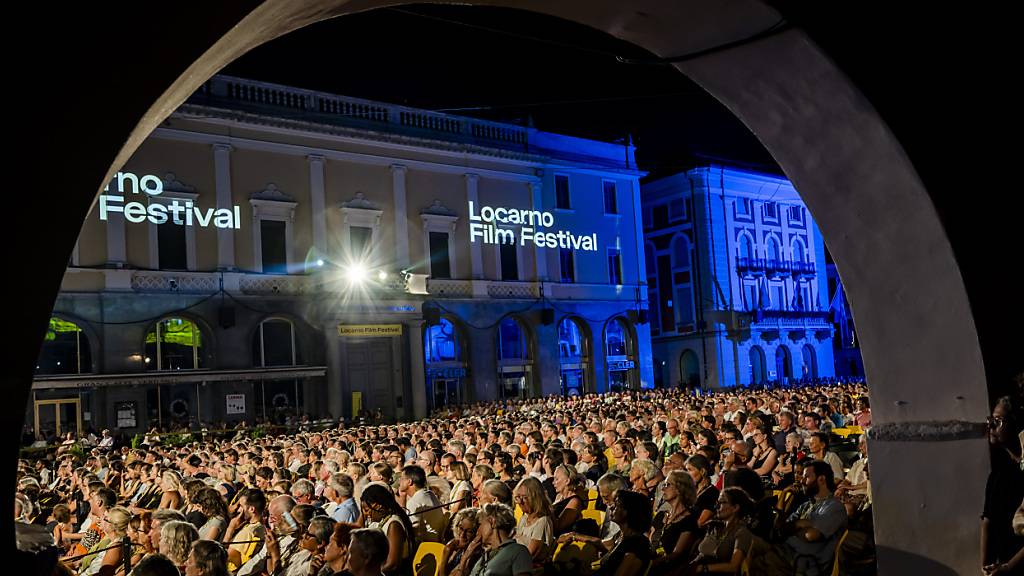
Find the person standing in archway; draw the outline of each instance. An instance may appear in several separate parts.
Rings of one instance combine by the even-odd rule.
[[[1024,495],[1024,473],[1021,469],[1022,454],[1018,436],[1022,430],[1022,422],[1009,396],[998,399],[988,420],[988,437],[991,450],[991,469],[986,486],[984,510],[981,517],[981,545],[982,565],[985,574],[1009,574],[1024,564],[1024,538],[1014,533],[1012,526],[1013,516]]]

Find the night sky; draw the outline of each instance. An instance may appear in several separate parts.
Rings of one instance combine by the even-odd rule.
[[[418,5],[356,14],[318,23],[259,47],[227,67],[224,73],[251,79],[525,125],[530,120],[538,129],[614,142],[632,135],[640,168],[651,172],[650,179],[714,162],[782,174],[768,152],[727,109],[672,67],[619,63],[614,57],[643,58],[652,56],[638,47],[574,23],[526,12],[494,8]]]

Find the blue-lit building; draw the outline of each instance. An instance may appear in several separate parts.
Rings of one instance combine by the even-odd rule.
[[[631,145],[606,143],[505,124],[217,75],[148,137],[106,189],[84,224],[54,309],[54,320],[40,359],[27,420],[54,433],[87,426],[120,428],[132,433],[154,425],[274,418],[287,413],[350,418],[368,409],[398,421],[416,418],[453,403],[653,386],[653,371],[648,330],[639,177]]]
[[[656,382],[662,386],[724,387],[760,385],[834,376],[833,328],[830,322],[825,250],[821,233],[793,186],[784,177],[715,166],[694,169],[642,185],[649,315]]]
[[[828,285],[830,300],[829,308],[835,329],[834,347],[835,367],[836,377],[843,379],[863,379],[865,375],[859,341],[853,315],[843,286],[834,263],[827,263]]]

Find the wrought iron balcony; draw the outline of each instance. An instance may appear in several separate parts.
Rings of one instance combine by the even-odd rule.
[[[741,274],[760,275],[764,273],[766,261],[762,259],[755,258],[739,257],[737,260],[737,272]]]

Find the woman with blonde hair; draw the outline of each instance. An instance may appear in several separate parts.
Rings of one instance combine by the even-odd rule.
[[[447,480],[452,483],[452,488],[449,494],[449,501],[454,502],[449,508],[450,513],[454,515],[461,510],[471,506],[471,500],[473,493],[473,489],[470,479],[470,472],[468,467],[464,462],[458,461],[450,462]]]
[[[554,540],[551,504],[541,482],[534,477],[528,476],[519,482],[514,491],[513,495],[515,503],[521,508],[522,514],[516,526],[515,533],[515,540],[527,548],[536,565],[542,563],[547,559]]]
[[[126,508],[117,506],[109,509],[100,521],[100,528],[104,534],[104,538],[98,546],[102,548],[109,548],[98,553],[92,558],[91,562],[80,571],[79,576],[113,576],[122,564],[125,551],[123,547],[110,547],[122,541],[126,535],[132,517],[131,512]]]
[[[164,508],[169,509],[180,510],[183,506],[184,502],[182,484],[182,477],[178,472],[171,470],[165,470],[161,476],[159,485],[163,493],[156,509]]]
[[[179,569],[180,573],[185,573],[185,566],[191,551],[192,544],[199,539],[198,531],[192,524],[185,521],[172,520],[160,526],[159,552],[170,559]]]

